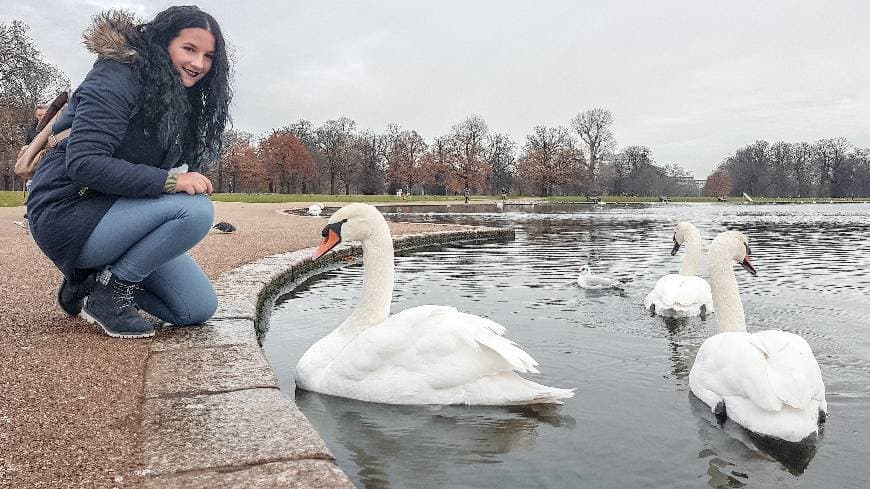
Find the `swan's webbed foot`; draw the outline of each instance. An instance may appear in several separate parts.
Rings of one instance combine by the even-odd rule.
[[[706,304],[702,304],[700,308],[700,315],[701,319],[705,321],[706,319],[707,313],[707,309]]]
[[[726,406],[725,406],[724,400],[718,402],[716,406],[714,407],[713,412],[719,424],[724,424],[727,418]]]

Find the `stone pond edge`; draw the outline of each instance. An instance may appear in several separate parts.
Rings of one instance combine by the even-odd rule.
[[[287,481],[311,488],[353,487],[320,436],[291,399],[279,391],[277,378],[259,346],[258,336],[268,329],[268,313],[280,293],[289,291],[314,276],[360,259],[362,247],[343,245],[317,260],[311,261],[312,248],[272,255],[221,274],[214,282],[220,305],[214,317],[202,326],[186,328],[161,328],[151,344],[145,377],[142,428],[143,468],[137,473],[145,479],[144,487],[232,487],[243,479],[246,487],[284,487]],[[512,229],[475,227],[398,236],[393,238],[396,254],[425,247],[472,242],[510,240],[515,237]]]

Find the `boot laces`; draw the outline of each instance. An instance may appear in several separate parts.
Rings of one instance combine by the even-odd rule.
[[[134,291],[141,289],[137,283],[124,283],[120,281],[115,281],[114,286],[114,291],[115,301],[119,309],[122,309],[128,307],[137,307],[134,298]]]

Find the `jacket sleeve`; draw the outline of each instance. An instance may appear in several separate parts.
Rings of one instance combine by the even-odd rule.
[[[136,164],[112,156],[124,139],[134,109],[141,91],[138,81],[129,66],[113,61],[101,61],[96,64],[83,83],[76,91],[77,103],[71,132],[66,150],[67,175],[76,183],[103,193],[131,197],[157,196],[162,194],[168,171],[143,164]]]

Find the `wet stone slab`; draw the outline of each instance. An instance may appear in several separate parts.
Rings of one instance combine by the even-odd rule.
[[[160,328],[151,345],[151,352],[157,352],[178,349],[211,347],[244,344],[258,344],[252,319],[229,319],[225,320],[213,319],[202,325],[179,327],[166,327]]]
[[[254,342],[244,344],[202,348],[174,349],[154,353],[150,356],[146,370],[146,397],[150,398],[177,395],[188,395],[256,388],[278,388],[277,380],[273,371],[267,362],[260,347]]]
[[[144,475],[156,476],[208,469],[248,466],[278,461],[293,461],[306,459],[335,460],[320,437],[294,403],[276,389],[253,389],[219,394],[163,399],[146,399],[143,408],[143,448],[145,469],[140,472]]]
[[[258,489],[276,488],[299,489],[341,489],[354,487],[341,470],[331,461],[319,460],[304,460],[298,461],[270,463],[232,471],[209,471],[173,476],[156,477],[151,479],[143,485],[143,489],[163,489],[167,488],[182,489],[233,489],[237,488]]]

